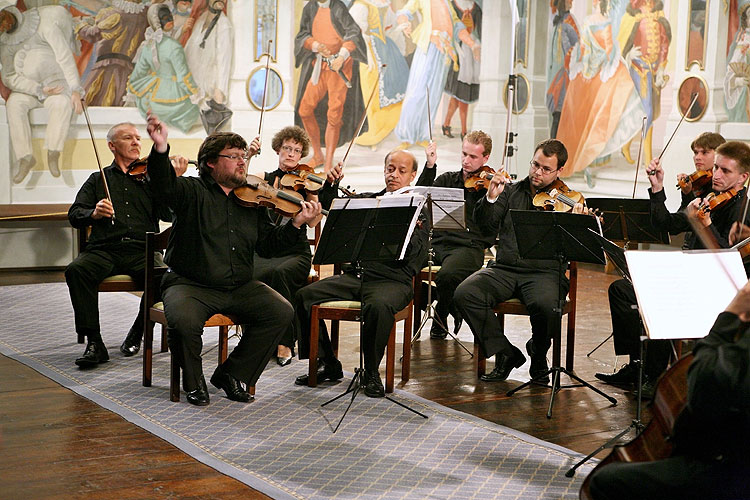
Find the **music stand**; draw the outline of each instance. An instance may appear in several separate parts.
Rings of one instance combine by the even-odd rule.
[[[331,207],[314,256],[313,263],[318,265],[352,263],[357,276],[360,280],[360,301],[363,300],[364,269],[362,267],[362,262],[393,261],[403,259],[424,202],[424,197],[407,195],[401,196],[394,195],[381,198],[336,199]],[[351,399],[344,413],[333,431],[337,431],[363,385],[364,378],[363,343],[363,319],[360,313],[359,320],[360,346],[359,366],[345,392],[320,405],[325,406],[351,393]],[[388,396],[384,397],[390,401],[425,418],[427,416]],[[364,302],[359,310],[364,310]]]
[[[419,326],[414,333],[411,340],[412,346],[419,338],[429,319],[436,323],[473,358],[473,353],[456,337],[457,331],[452,333],[440,317],[435,314],[432,297],[432,279],[435,253],[432,243],[434,231],[466,231],[465,216],[464,190],[455,188],[429,187],[416,186],[408,191],[426,196],[426,210],[429,224],[428,241],[428,256],[427,303]]]
[[[602,264],[606,261],[600,246],[589,230],[597,228],[595,218],[588,215],[557,212],[510,210],[510,214],[520,255],[523,259],[554,260],[558,261],[558,301],[556,309],[557,321],[555,327],[559,332],[562,322],[562,316],[565,299],[562,293],[562,278],[567,261],[585,262]],[[532,384],[541,384],[551,373],[552,377],[551,388],[552,390],[547,415],[550,419],[556,393],[562,388],[584,386],[594,391],[616,405],[616,400],[563,367],[555,364],[560,363],[560,359],[553,359],[553,366],[543,373],[523,384],[507,392],[506,396],[511,396],[516,392]],[[580,384],[575,386],[560,386],[560,374],[566,374]]]
[[[586,203],[589,208],[598,210],[604,217],[602,228],[605,239],[617,241],[624,241],[627,249],[631,244],[646,243],[670,244],[670,236],[668,232],[658,229],[651,224],[650,209],[650,199],[604,198],[587,198]],[[588,358],[614,335],[611,333],[587,354]]]

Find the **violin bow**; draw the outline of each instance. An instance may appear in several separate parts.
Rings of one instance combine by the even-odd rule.
[[[429,87],[427,84],[426,89],[427,114],[428,125],[428,129],[430,142],[433,142],[432,128],[431,119],[430,94],[430,92]]]
[[[259,122],[258,137],[262,137],[262,131],[263,119],[266,106],[266,101],[267,87],[269,79],[270,64],[271,52],[270,54],[272,40],[269,38],[268,42],[266,55],[267,59],[265,70],[265,77],[263,93],[261,110]],[[261,154],[259,149],[256,154],[257,155]]]
[[[107,200],[112,204],[112,201],[105,174],[103,169],[95,142],[85,100],[82,96],[81,101],[82,107],[90,136],[95,154],[96,159],[101,176]],[[110,220],[113,226],[115,222],[114,206],[113,207],[113,214]]]
[[[692,98],[691,102],[686,111],[682,116],[675,128],[669,139],[662,150],[657,159],[661,160],[662,156],[666,151],[671,142],[679,128],[685,119],[690,113],[700,93],[696,92],[692,94]],[[654,175],[655,171],[648,171],[647,174],[650,175]]]
[[[510,73],[508,81],[507,105],[506,124],[502,154],[502,160],[501,165],[504,170],[506,167],[506,162],[509,156],[509,148],[511,148],[512,141],[511,120],[512,111],[515,97],[515,82],[516,76]]]
[[[647,117],[643,115],[642,121],[642,125],[640,141],[637,158],[635,172],[635,176],[633,189],[632,198],[635,199],[636,189],[638,177],[639,169],[640,168],[643,145],[645,136],[647,123]]]
[[[362,114],[355,132],[348,146],[344,156],[342,160],[342,171],[345,166],[348,156],[354,142],[359,135],[364,124],[370,104],[375,94],[379,87],[379,85],[375,84],[372,90]],[[379,69],[376,81],[380,82],[379,80],[380,69],[386,67],[386,64],[382,64]]]

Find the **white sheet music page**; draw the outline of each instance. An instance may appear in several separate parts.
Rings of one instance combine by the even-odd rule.
[[[702,251],[626,251],[625,255],[636,294],[639,309],[649,339],[694,339],[706,336],[719,313],[725,310],[740,288],[748,281],[739,252],[728,250]],[[705,282],[698,280],[696,276],[711,276],[710,291]]]

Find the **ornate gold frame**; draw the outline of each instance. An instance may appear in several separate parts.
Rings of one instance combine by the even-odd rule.
[[[259,111],[261,110],[261,106],[258,106],[252,99],[250,95],[249,88],[250,82],[252,78],[257,72],[261,70],[265,70],[265,66],[259,66],[254,69],[249,75],[246,80],[245,91],[246,89],[246,96],[249,102],[255,109]],[[272,110],[279,106],[283,99],[284,95],[284,84],[280,74],[273,67],[269,67],[269,71],[276,75],[281,83],[281,93],[278,101],[274,106],[270,106],[266,102],[266,111]]]
[[[683,116],[683,111],[680,105],[680,94],[683,87],[688,80],[692,78],[699,80],[705,92],[705,102],[700,114],[694,117],[685,117],[685,121],[691,122],[695,122],[699,120],[704,116],[709,104],[709,87],[706,81],[702,76],[694,74],[690,74],[684,79],[683,79],[678,88],[676,95],[678,112]]]

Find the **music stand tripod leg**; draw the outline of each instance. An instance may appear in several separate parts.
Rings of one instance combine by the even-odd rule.
[[[613,337],[613,333],[609,333],[611,334],[608,336],[602,341],[593,349],[585,356],[589,357],[596,351],[606,343],[609,339]]]

